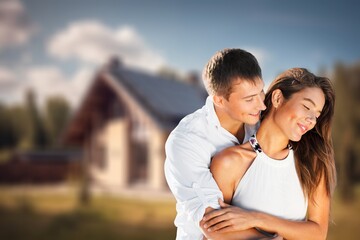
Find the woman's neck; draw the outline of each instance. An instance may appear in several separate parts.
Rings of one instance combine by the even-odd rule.
[[[262,121],[259,128],[257,134],[256,132],[256,137],[264,153],[270,157],[276,159],[283,159],[287,154],[288,153],[287,148],[289,141],[289,140],[282,131],[278,128],[277,129],[276,125],[268,118]]]

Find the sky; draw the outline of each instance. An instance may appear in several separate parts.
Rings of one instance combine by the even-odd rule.
[[[360,2],[348,0],[339,1],[325,0],[312,1],[268,0],[231,1],[193,0],[163,1],[117,0],[0,0],[0,102],[11,104],[24,102],[24,91],[30,87],[36,92],[38,101],[41,105],[48,96],[59,95],[65,96],[73,106],[77,106],[94,76],[95,72],[105,64],[111,56],[118,56],[125,65],[154,73],[165,66],[185,74],[190,71],[201,72],[205,64],[216,51],[226,48],[242,48],[254,54],[258,59],[263,72],[263,79],[267,85],[282,71],[292,67],[304,67],[316,73],[323,69],[331,70],[335,63],[353,64],[360,61]]]

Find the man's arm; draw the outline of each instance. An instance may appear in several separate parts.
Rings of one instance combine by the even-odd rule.
[[[166,152],[165,171],[166,180],[177,201],[177,207],[178,213],[180,212],[185,214],[198,225],[206,211],[211,211],[211,209],[216,209],[220,208],[218,201],[218,198],[222,198],[222,194],[213,178],[209,168],[211,155],[207,140],[200,137],[195,134],[185,134],[177,133],[169,135],[165,148]]]
[[[203,219],[200,223],[200,227],[201,227],[204,234],[207,238],[203,239],[219,240],[218,239],[224,240],[247,239],[277,239],[275,240],[284,239],[276,234],[267,232],[253,227],[246,229],[238,230],[234,222],[234,226],[228,226],[226,222],[229,220],[229,214],[230,215],[237,213],[237,217],[246,211],[238,207],[227,204],[220,200],[220,206],[223,208],[220,210],[208,211],[205,215]],[[251,224],[251,211],[248,216],[246,213],[241,219],[235,219],[236,222],[243,222],[239,225],[243,225],[242,223],[246,223]],[[213,227],[209,228],[214,220],[218,223]],[[226,224],[224,229],[218,229],[222,224]],[[226,221],[222,221],[223,218]],[[227,214],[228,216],[223,216]]]

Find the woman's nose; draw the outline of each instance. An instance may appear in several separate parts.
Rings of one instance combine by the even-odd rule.
[[[308,121],[313,124],[315,124],[317,120],[316,116],[313,114],[311,114],[307,116],[306,119]]]

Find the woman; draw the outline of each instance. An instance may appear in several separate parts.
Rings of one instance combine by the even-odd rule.
[[[335,96],[330,81],[326,78],[316,76],[304,69],[296,68],[287,71],[278,76],[271,85],[265,97],[265,104],[267,108],[263,113],[260,127],[257,133],[248,143],[226,149],[214,157],[211,164],[211,171],[223,194],[225,202],[239,207],[233,207],[224,203],[221,210],[214,211],[205,216],[201,226],[206,237],[213,239],[235,239],[252,238],[277,235],[287,239],[325,239],[327,235],[331,196],[336,184],[336,176],[331,135],[331,125],[334,109]]]

